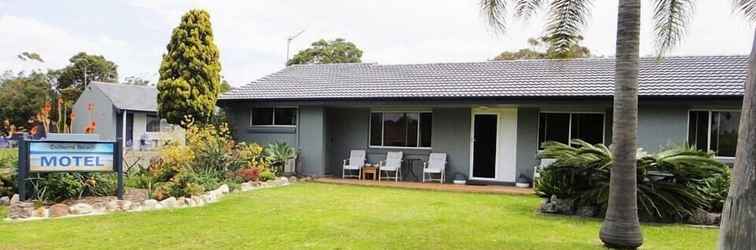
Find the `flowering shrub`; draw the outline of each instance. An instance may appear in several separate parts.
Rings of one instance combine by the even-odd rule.
[[[232,139],[227,125],[197,125],[189,122],[184,124],[186,128],[186,145],[169,145],[161,150],[158,157],[152,160],[148,170],[148,178],[144,178],[144,175],[135,174],[137,180],[130,182],[142,188],[148,188],[156,199],[162,199],[171,196],[183,196],[196,195],[207,190],[212,190],[223,184],[231,186],[239,186],[240,182],[275,179],[275,175],[269,170],[269,162],[263,153],[264,148],[256,144],[237,143]]]

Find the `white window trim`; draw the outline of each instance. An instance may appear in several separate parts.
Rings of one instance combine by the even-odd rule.
[[[368,146],[369,148],[382,149],[404,149],[409,150],[413,149],[422,150],[432,150],[432,139],[431,142],[431,147],[421,147],[421,113],[430,113],[432,118],[433,116],[432,111],[425,110],[419,111],[410,110],[406,111],[402,110],[372,110],[368,119],[369,127]],[[372,133],[372,113],[382,113],[380,114],[389,113],[414,113],[418,114],[417,142],[418,146],[414,147],[406,146],[383,146],[384,141],[385,127],[383,125],[384,119],[383,121],[384,116],[382,114],[382,118],[381,125],[382,123],[381,132],[381,145],[372,145],[371,138],[370,134]]]
[[[249,123],[249,127],[252,128],[295,128],[297,127],[299,116],[298,107],[292,106],[277,106],[275,107],[256,107],[250,108],[249,114],[250,116]],[[286,108],[291,108],[295,109],[296,118],[295,120],[297,124],[291,125],[276,125],[275,122],[276,114],[275,116],[276,110],[277,109],[284,109]],[[253,124],[254,118],[254,109],[256,108],[272,108],[273,110],[273,117],[272,121],[273,125],[255,125]]]
[[[568,137],[568,144],[572,139],[572,114],[602,114],[602,139],[601,143],[604,144],[606,143],[606,119],[607,117],[606,112],[588,111],[585,112],[581,111],[539,111],[538,118],[538,122],[537,126],[538,136],[536,146],[538,152],[543,151],[540,144],[541,138],[540,131],[541,125],[540,120],[541,114],[569,114]]]
[[[690,145],[690,119],[690,112],[708,112],[707,135],[707,145],[706,152],[713,152],[711,149],[711,134],[712,112],[737,112],[742,114],[742,111],[738,109],[707,109],[697,108],[695,109],[689,109],[687,113],[687,119],[686,124],[687,122],[686,132],[685,137],[686,135],[686,144]],[[733,160],[736,158],[733,156],[721,156],[717,155],[717,152],[714,152],[715,159]]]

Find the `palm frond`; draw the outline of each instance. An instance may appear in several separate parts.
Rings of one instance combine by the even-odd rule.
[[[577,43],[582,30],[587,23],[592,5],[592,0],[552,0],[549,9],[549,16],[546,27],[546,31],[549,43],[555,48],[555,52],[559,54],[568,52],[571,45]]]
[[[654,11],[654,15],[656,39],[656,45],[659,57],[670,50],[681,41],[685,34],[686,28],[693,14],[694,8],[694,3],[690,0],[656,0]]]
[[[507,4],[507,0],[481,0],[480,3],[481,11],[488,21],[489,25],[496,30],[500,32],[506,31],[506,24]]]
[[[515,7],[515,15],[522,18],[527,19],[531,18],[545,3],[545,0],[517,0]]]
[[[756,0],[733,0],[733,4],[735,9],[735,11],[739,12],[745,16],[752,21],[756,22]]]

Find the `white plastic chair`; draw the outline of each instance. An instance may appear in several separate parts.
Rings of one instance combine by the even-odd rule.
[[[390,172],[394,172],[394,176],[393,178],[397,183],[401,176],[401,167],[403,159],[403,152],[387,152],[387,156],[385,161],[381,161],[379,165],[379,181],[383,179],[383,173],[386,172],[386,179],[391,179]]]
[[[348,177],[355,177],[360,178],[361,174],[362,168],[365,164],[366,160],[366,150],[351,150],[349,159],[345,159],[343,162],[342,179]],[[347,173],[350,171],[352,172],[357,171],[357,175],[351,175]]]
[[[424,163],[423,174],[423,178],[422,182],[426,182],[426,180],[433,181],[438,181],[443,184],[445,177],[445,167],[447,163],[447,153],[431,153],[427,162]],[[433,179],[433,174],[440,174],[440,179]],[[426,173],[429,178],[426,179]]]

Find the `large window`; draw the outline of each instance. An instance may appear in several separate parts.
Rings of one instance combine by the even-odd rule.
[[[146,132],[160,132],[160,118],[155,114],[147,114],[146,117]]]
[[[297,108],[253,108],[251,112],[251,126],[292,126],[296,125],[297,115]]]
[[[370,119],[370,146],[397,147],[412,147],[431,148],[432,113],[428,112],[372,112]]]
[[[736,149],[738,128],[740,117],[740,112],[734,111],[691,111],[689,115],[688,144],[702,150],[715,151],[717,156],[726,157],[734,157]]]
[[[592,144],[600,143],[604,143],[604,138],[605,118],[603,113],[540,113],[539,118],[539,149],[545,141],[555,141],[567,144],[573,139],[580,139]]]

